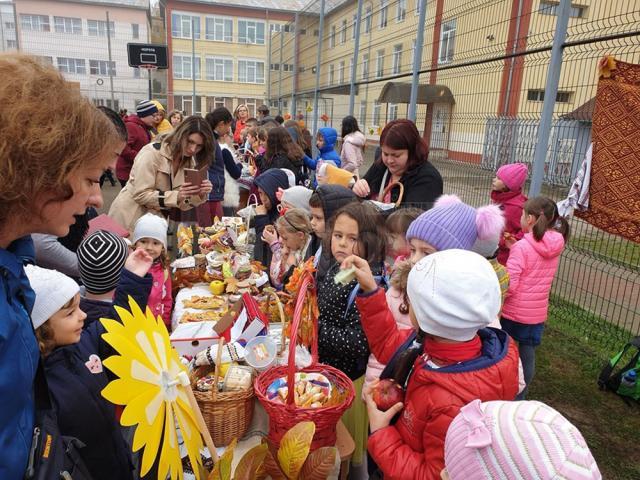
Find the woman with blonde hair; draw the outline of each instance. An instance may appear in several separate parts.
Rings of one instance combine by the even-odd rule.
[[[246,123],[249,118],[249,110],[247,104],[239,104],[236,108],[233,115],[235,122],[233,130],[233,136],[235,144],[242,144],[242,132],[246,127]]]
[[[179,221],[183,219],[183,214],[206,201],[207,196],[212,189],[212,183],[206,178],[198,185],[189,184],[185,178],[185,169],[196,169],[202,171],[203,167],[208,166],[214,152],[214,142],[211,128],[205,120],[198,116],[190,116],[172,132],[160,141],[147,144],[137,155],[127,185],[120,192],[112,204],[108,215],[131,232],[136,222],[144,213],[153,213]]]
[[[111,121],[97,109],[53,67],[45,65],[34,57],[17,54],[1,54],[0,59],[0,78],[12,80],[0,82],[0,208],[0,288],[5,294],[0,297],[0,396],[2,400],[0,419],[0,478],[22,478],[27,467],[34,430],[34,381],[39,360],[39,352],[29,316],[34,304],[35,295],[29,284],[23,265],[35,258],[30,233],[42,233],[65,237],[75,220],[74,216],[83,214],[88,206],[99,206],[103,203],[98,181],[105,170],[113,166],[124,145]],[[64,122],[50,122],[50,110],[63,113]]]

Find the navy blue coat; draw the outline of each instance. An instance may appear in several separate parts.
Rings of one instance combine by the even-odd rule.
[[[30,286],[23,267],[25,261],[33,261],[35,257],[33,243],[30,237],[24,237],[11,243],[7,249],[0,248],[0,288],[2,292],[0,299],[0,397],[1,401],[0,416],[0,479],[21,479],[26,468],[34,425],[34,413],[33,382],[38,362],[39,352],[29,314],[33,306],[35,295]]]
[[[109,381],[106,368],[102,366],[102,360],[114,352],[100,337],[106,331],[98,319],[103,318],[118,319],[113,305],[128,308],[128,295],[132,296],[144,312],[153,281],[149,273],[143,279],[124,269],[112,303],[81,298],[80,307],[87,315],[80,341],[75,344],[57,348],[45,358],[45,373],[49,387],[53,406],[57,414],[59,427],[62,434],[78,438],[86,445],[80,453],[93,478],[97,480],[129,480],[133,478],[131,454],[116,420],[115,406],[102,397],[100,392],[106,387]]]
[[[225,168],[232,178],[236,179],[240,178],[242,171],[242,165],[235,162],[231,153],[227,151],[223,151],[217,141],[216,141],[214,161],[210,165],[208,171],[209,179],[213,186],[212,190],[209,194],[208,201],[222,201],[224,197],[225,182],[224,171]],[[216,140],[219,138],[215,131],[214,133]]]

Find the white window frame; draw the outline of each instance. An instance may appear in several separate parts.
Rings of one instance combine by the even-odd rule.
[[[107,22],[103,20],[96,20],[88,19],[87,22],[87,30],[88,36],[101,37],[107,37],[108,34],[113,38],[115,34],[115,25],[113,21],[110,21],[108,26],[109,32],[107,30]]]
[[[380,126],[381,108],[382,104],[380,103],[376,100],[375,102],[374,100],[373,112],[372,121],[374,126]]]
[[[56,62],[58,70],[63,73],[73,74],[80,75],[86,75],[86,61],[82,59],[67,57],[57,57]]]
[[[387,122],[389,122],[397,119],[398,117],[398,104],[396,103],[389,103],[388,105],[388,109]]]
[[[217,57],[207,56],[205,59],[205,79],[210,81],[227,82],[233,82],[233,59],[229,57]],[[217,74],[221,71],[221,75]]]
[[[208,15],[205,18],[205,39],[220,42],[226,42],[228,43],[233,42],[233,18],[229,17]],[[210,34],[209,27],[210,21],[213,26],[213,30]],[[218,32],[220,28],[222,32]],[[219,36],[218,33],[222,33]]]
[[[399,23],[405,20],[406,18],[407,4],[407,0],[397,0],[396,9],[396,23]]]
[[[345,64],[344,60],[343,60],[339,62],[338,69],[338,83],[340,84],[344,84],[345,82]]]
[[[54,16],[54,31],[57,33],[71,34],[78,35],[82,35],[82,18],[70,17]]]
[[[193,71],[192,60],[192,55],[189,53],[182,53],[177,52],[173,53],[172,64],[173,78],[177,80],[192,80]],[[201,80],[201,61],[199,55],[195,55],[195,80]],[[188,73],[185,73],[185,64],[188,64]]]
[[[340,44],[344,44],[346,43],[347,31],[347,20],[345,19],[343,20],[342,21],[342,28],[340,34]]]
[[[365,29],[364,28],[364,33],[370,33],[372,29],[372,7],[371,5],[367,5],[365,9],[364,25]]]
[[[362,70],[361,75],[362,80],[367,80],[369,76],[369,63],[370,59],[368,53],[364,53],[366,54],[363,54],[362,66]]]
[[[243,18],[238,20],[238,43],[246,44],[265,45],[265,22],[257,20]],[[250,41],[250,32],[253,31],[254,41]],[[259,37],[259,27],[262,26],[262,38]],[[243,30],[243,25],[244,27],[244,33]]]
[[[392,74],[400,74],[402,67],[401,63],[402,59],[402,54],[403,48],[402,44],[398,44],[394,46],[392,61]]]
[[[270,32],[277,33],[282,31],[282,24],[274,23],[270,23]]]
[[[367,101],[365,100],[360,102],[359,113],[359,122],[363,129],[366,125],[366,119],[367,105]]]
[[[111,67],[111,75],[116,76],[116,62],[114,61],[109,62],[108,60],[99,60],[89,59],[89,74],[97,76],[106,76],[110,75],[109,66]]]
[[[376,62],[375,77],[373,78],[382,78],[384,75],[384,59],[385,55],[384,50],[378,50],[376,54]]]
[[[379,19],[378,29],[383,29],[387,26],[388,22],[388,7],[389,5],[388,0],[380,0]]]
[[[261,84],[265,84],[265,64],[264,60],[259,59],[247,58],[238,58],[238,83]],[[250,67],[253,67],[255,81],[249,81],[249,75]],[[245,73],[245,79],[243,80],[241,76],[242,67],[241,63],[244,63]],[[259,74],[259,67],[260,63],[262,66],[262,78],[259,82],[260,77]]]
[[[334,48],[336,44],[336,26],[334,25],[332,25],[330,31],[329,44],[329,48]]]
[[[556,16],[558,15],[559,3],[554,1],[541,0],[538,12],[544,15]],[[570,18],[585,18],[586,16],[587,6],[574,4],[572,3],[570,7],[570,12],[569,14]]]
[[[20,14],[21,26],[22,30],[34,31],[51,32],[50,24],[50,20],[48,15],[27,14]]]
[[[456,19],[454,18],[442,23],[440,37],[438,59],[438,63],[441,64],[449,63],[453,61],[455,50]]]
[[[357,22],[357,15],[355,14],[353,15],[352,26],[352,34],[351,39],[354,40],[355,40],[356,36]]]
[[[172,38],[176,38],[191,39],[192,18],[196,20],[193,24],[195,30],[194,35],[195,39],[200,39],[201,31],[201,16],[185,12],[181,12],[173,11],[171,18],[171,32]]]
[[[330,64],[328,68],[328,85],[333,85],[335,80],[335,66],[332,64]]]

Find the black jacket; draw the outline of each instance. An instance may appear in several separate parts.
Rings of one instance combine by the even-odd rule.
[[[79,451],[94,480],[128,480],[133,478],[131,454],[124,440],[115,416],[115,407],[100,395],[109,382],[106,368],[102,364],[102,360],[114,352],[100,337],[106,331],[98,319],[103,318],[118,319],[113,304],[128,308],[128,295],[132,296],[144,311],[153,281],[151,275],[141,278],[123,269],[113,303],[81,299],[80,307],[87,315],[80,341],[75,344],[57,348],[44,359],[45,372],[51,395],[52,403],[57,415],[61,434],[76,437],[87,445]]]
[[[283,153],[275,154],[271,159],[268,159],[264,156],[260,156],[256,157],[256,162],[259,172],[263,173],[273,168],[287,169],[294,173],[296,180],[296,185],[303,185],[304,177],[302,169],[303,165],[302,160],[292,160]]]
[[[425,209],[431,208],[436,199],[443,194],[443,181],[439,171],[429,162],[425,163],[405,172],[400,181],[404,187],[404,194],[401,205],[410,206]],[[376,162],[369,169],[363,178],[368,182],[371,193],[376,195],[380,193],[382,180],[387,167],[381,162]],[[399,193],[397,189],[393,189],[391,197],[392,201],[396,201]],[[391,176],[390,173],[387,177],[386,184],[383,188],[387,186]]]
[[[268,269],[271,261],[271,249],[261,238],[265,227],[270,224],[274,224],[279,216],[277,209],[279,202],[276,196],[278,188],[286,189],[289,188],[288,177],[281,169],[271,169],[257,176],[254,182],[254,186],[263,190],[269,198],[271,203],[271,209],[264,215],[256,215],[254,222],[256,237],[254,248],[254,259],[261,262]]]

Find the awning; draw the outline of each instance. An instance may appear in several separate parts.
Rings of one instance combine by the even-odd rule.
[[[350,84],[342,84],[337,86],[321,88],[319,90],[320,94],[341,95],[350,95]],[[355,85],[354,92],[355,95],[358,95],[358,85]]]
[[[593,98],[581,105],[573,111],[561,116],[560,118],[566,120],[575,120],[585,122],[592,122],[593,114],[595,106],[595,96]]]
[[[418,86],[417,104],[438,103],[443,103],[456,104],[453,95],[448,87],[443,85],[428,85],[423,84]],[[378,99],[379,103],[409,103],[411,92],[411,83],[387,82],[383,88]]]

